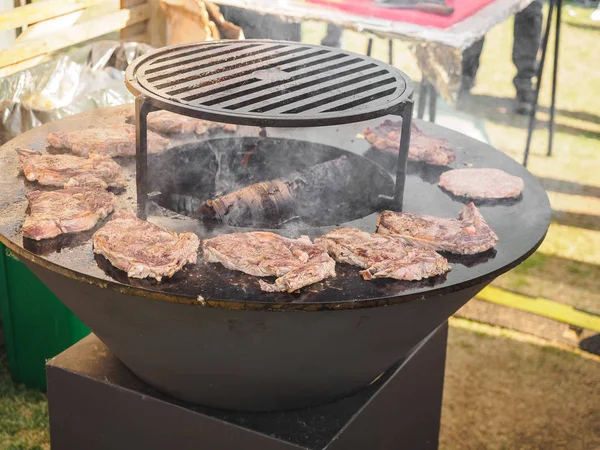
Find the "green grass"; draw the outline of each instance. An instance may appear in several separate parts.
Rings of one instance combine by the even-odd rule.
[[[46,397],[43,393],[13,383],[9,373],[5,349],[0,346],[0,449],[7,450],[26,450],[49,449],[48,407]]]

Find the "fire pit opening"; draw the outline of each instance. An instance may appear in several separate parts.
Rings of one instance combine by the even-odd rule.
[[[180,145],[160,155],[149,158],[149,191],[152,200],[172,211],[206,221],[218,221],[231,226],[254,228],[298,228],[335,225],[361,218],[378,210],[380,195],[392,195],[394,184],[392,177],[379,166],[365,158],[338,148],[299,140],[255,137],[227,137]]]

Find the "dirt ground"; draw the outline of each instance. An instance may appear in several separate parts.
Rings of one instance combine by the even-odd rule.
[[[535,449],[552,450],[556,449],[585,450],[600,449],[600,362],[552,347],[546,347],[450,326],[440,444],[441,450],[510,449]]]

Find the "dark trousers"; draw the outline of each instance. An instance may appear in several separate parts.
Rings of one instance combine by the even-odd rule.
[[[246,39],[272,39],[276,40],[301,41],[301,24],[285,21],[273,15],[265,15],[252,11],[230,6],[220,6],[220,9],[225,19],[239,26],[243,29]]]
[[[226,6],[220,6],[220,9],[225,19],[241,27],[247,39],[273,39],[278,40],[301,41],[301,23],[286,22],[272,15],[266,15],[236,7]],[[337,48],[341,47],[341,37],[343,33],[343,28],[332,24],[328,24],[326,35],[320,44]]]
[[[536,73],[537,54],[540,46],[543,16],[542,11],[542,4],[541,0],[536,0],[515,16],[513,49],[512,56],[513,62],[517,69],[517,73],[513,81],[518,95],[526,95],[532,91],[532,79]],[[483,38],[466,49],[463,53],[462,71],[463,77],[463,89],[469,90],[473,87],[484,42]]]

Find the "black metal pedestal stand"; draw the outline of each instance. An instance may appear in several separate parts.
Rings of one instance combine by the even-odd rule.
[[[138,379],[92,334],[47,363],[48,397],[50,413],[51,443],[53,450],[161,449],[260,450],[358,450],[436,449],[438,443],[447,335],[447,321],[414,348],[404,361],[359,393],[336,402],[310,409],[285,412],[255,413],[226,411],[188,405],[154,391]]]
[[[549,5],[549,10],[545,29],[541,47],[542,48],[541,56],[538,68],[534,105],[529,117],[529,123],[527,139],[523,162],[525,168],[527,165],[535,123],[544,65],[546,57],[550,31],[552,24],[554,8],[556,7],[556,23],[553,72],[551,102],[549,124],[549,136],[547,156],[552,156],[554,124],[556,95],[559,53],[561,18],[561,13],[563,2],[562,0],[550,0]]]

